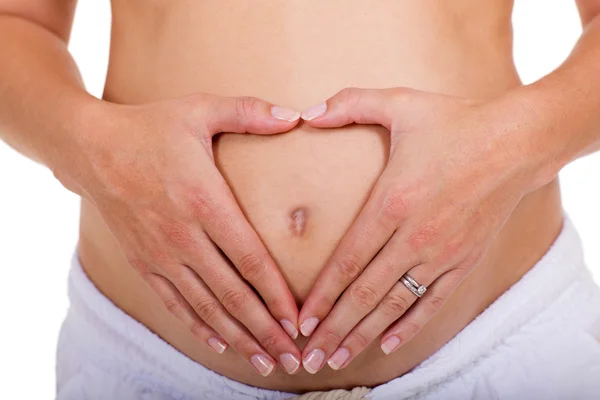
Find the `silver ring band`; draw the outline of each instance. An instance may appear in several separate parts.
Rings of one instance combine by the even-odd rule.
[[[424,285],[420,285],[412,278],[408,275],[406,274],[401,277],[401,282],[414,294],[419,298],[423,296],[427,289]]]

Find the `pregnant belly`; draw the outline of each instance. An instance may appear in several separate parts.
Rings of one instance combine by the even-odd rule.
[[[227,7],[225,2],[153,2],[155,7],[139,7],[147,2],[114,1],[113,39],[105,99],[119,103],[136,104],[198,92],[233,96],[248,95],[262,98],[282,106],[301,109],[321,101],[346,86],[377,87],[405,86],[475,98],[491,97],[519,84],[510,56],[510,29],[489,29],[495,41],[469,40],[468,30],[487,32],[489,27],[498,27],[498,18],[483,18],[497,13],[479,10],[476,18],[458,24],[456,12],[435,12],[424,2],[353,2],[350,8],[343,2],[254,2],[246,7]],[[321,270],[366,200],[389,155],[389,133],[376,126],[352,126],[339,129],[317,130],[301,124],[289,133],[265,137],[224,133],[214,140],[215,160],[245,214],[271,254],[301,306]],[[555,236],[561,220],[557,186],[552,184],[523,199],[476,271],[472,273],[419,335],[390,356],[384,356],[377,340],[342,372],[325,368],[314,377],[303,371],[291,377],[280,369],[264,379],[230,349],[221,356],[199,343],[167,310],[130,266],[93,205],[82,200],[79,252],[83,267],[97,287],[115,304],[192,359],[221,374],[251,385],[289,391],[301,391],[380,384],[408,372],[447,342],[537,261]],[[274,36],[273,21],[279,21],[281,27]],[[488,10],[489,3],[469,2]],[[304,3],[320,7],[318,14]],[[506,13],[503,26],[510,27]],[[297,344],[302,348],[306,340],[301,338]]]
[[[389,134],[385,129],[374,126],[352,126],[339,129],[317,130],[302,124],[288,133],[272,136],[223,134],[216,138],[214,145],[216,164],[228,182],[246,216],[265,244],[285,278],[299,305],[303,303],[319,273],[367,199],[371,189],[385,165],[388,156]],[[79,251],[83,267],[97,287],[119,307],[192,359],[221,374],[250,385],[288,391],[320,390],[364,385],[373,386],[390,380],[407,372],[438,349],[455,335],[534,264],[555,236],[560,223],[560,208],[554,183],[525,198],[515,212],[479,267],[469,276],[444,307],[428,324],[418,336],[390,356],[384,356],[377,340],[341,372],[325,368],[315,376],[302,371],[291,377],[278,368],[269,378],[261,378],[231,350],[220,356],[198,343],[196,338],[166,310],[164,306],[128,264],[120,248],[104,224],[96,209],[86,200],[82,201]],[[301,349],[307,341],[301,337],[297,342]]]
[[[214,140],[215,161],[231,188],[245,215],[262,240],[277,264],[299,305],[303,303],[320,271],[359,212],[386,163],[389,147],[389,132],[378,126],[352,126],[336,129],[319,130],[302,124],[288,133],[270,136],[222,134]],[[169,312],[128,264],[122,252],[94,207],[83,199],[81,217],[82,221],[79,248],[82,265],[96,286],[118,306],[189,357],[219,373],[248,384],[282,390],[300,391],[378,383],[394,377],[411,368],[430,353],[429,346],[423,346],[416,352],[424,354],[399,362],[388,359],[396,365],[383,375],[380,370],[365,371],[365,360],[371,362],[384,356],[377,344],[363,354],[354,365],[338,373],[327,368],[315,377],[303,371],[291,377],[278,368],[268,379],[260,377],[232,351],[217,355],[195,339]],[[299,337],[298,344],[302,349],[307,339]],[[439,336],[440,345],[445,336]]]
[[[290,132],[274,136],[263,136],[224,134],[215,141],[215,154],[217,165],[228,182],[245,214],[271,253],[287,281],[298,303],[303,302],[318,274],[366,200],[372,186],[383,169],[387,157],[389,134],[384,128],[372,126],[354,126],[340,129],[318,130],[302,124]]]
[[[287,133],[268,137],[249,135],[223,134],[215,140],[215,157],[218,167],[228,182],[247,218],[261,238],[280,269],[299,305],[303,303],[319,273],[362,207],[387,160],[389,133],[382,128],[373,126],[352,126],[339,129],[316,130],[304,124]],[[555,185],[550,185],[524,199],[478,268],[469,276],[444,307],[428,324],[418,336],[390,356],[384,356],[377,340],[341,372],[325,368],[314,377],[303,370],[293,377],[278,369],[268,378],[259,377],[232,349],[220,356],[203,345],[171,314],[128,264],[121,250],[94,207],[87,200],[82,202],[79,251],[83,267],[97,287],[118,306],[190,358],[223,375],[254,386],[290,391],[320,390],[334,388],[377,385],[404,374],[429,356],[455,335],[534,264],[538,260],[554,237],[560,224],[560,208]],[[307,340],[300,337],[297,342],[301,349]]]

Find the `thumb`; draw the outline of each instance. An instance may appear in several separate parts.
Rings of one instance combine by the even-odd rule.
[[[211,136],[221,132],[248,133],[265,135],[285,132],[293,128],[298,124],[300,117],[300,112],[272,105],[272,104],[263,100],[252,97],[230,97],[212,96],[209,100],[204,114],[205,122]]]
[[[376,124],[381,125],[390,130],[395,116],[393,104],[395,99],[394,89],[369,89],[347,88],[342,90],[329,99],[324,103],[310,108],[302,112],[302,119],[306,121],[311,126],[319,128],[328,128],[339,127],[354,123],[361,124]]]

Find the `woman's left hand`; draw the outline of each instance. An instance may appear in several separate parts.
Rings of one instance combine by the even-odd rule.
[[[368,200],[321,273],[300,313],[301,332],[306,336],[313,334],[303,351],[304,368],[314,374],[327,362],[332,369],[344,368],[363,350],[385,331],[381,339],[382,349],[387,355],[414,337],[478,263],[519,201],[525,194],[550,180],[537,176],[549,169],[544,167],[545,156],[533,138],[513,117],[492,104],[403,88],[372,90],[350,88],[342,90],[325,103],[302,114],[311,126],[321,128],[338,127],[353,123],[382,125],[391,132],[390,157]],[[400,281],[405,273],[428,290],[420,299]]]

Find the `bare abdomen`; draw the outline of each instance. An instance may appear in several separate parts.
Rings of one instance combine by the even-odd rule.
[[[346,86],[373,87],[407,86],[419,89],[482,98],[494,96],[520,83],[511,60],[510,7],[506,2],[482,1],[332,1],[208,1],[114,0],[113,44],[105,97],[119,103],[140,103],[198,92],[237,96],[244,95],[260,97],[282,106],[303,109],[320,102]],[[388,155],[388,132],[377,126],[357,126],[319,131],[301,124],[291,132],[269,137],[223,134],[215,140],[215,160],[248,218],[277,263],[300,304],[320,271],[366,200],[372,186],[385,165]],[[230,350],[220,357],[203,348],[166,310],[127,264],[125,258],[92,205],[83,201],[80,249],[83,265],[94,282],[112,301],[191,358],[220,373],[252,385],[285,390],[309,390],[377,384],[407,372],[449,340],[536,261],[556,234],[560,219],[560,204],[555,183],[532,195],[519,206],[482,264],[419,337],[386,358],[376,344],[340,373],[325,369],[315,377],[303,373],[290,377],[279,371],[266,379],[258,376]]]

